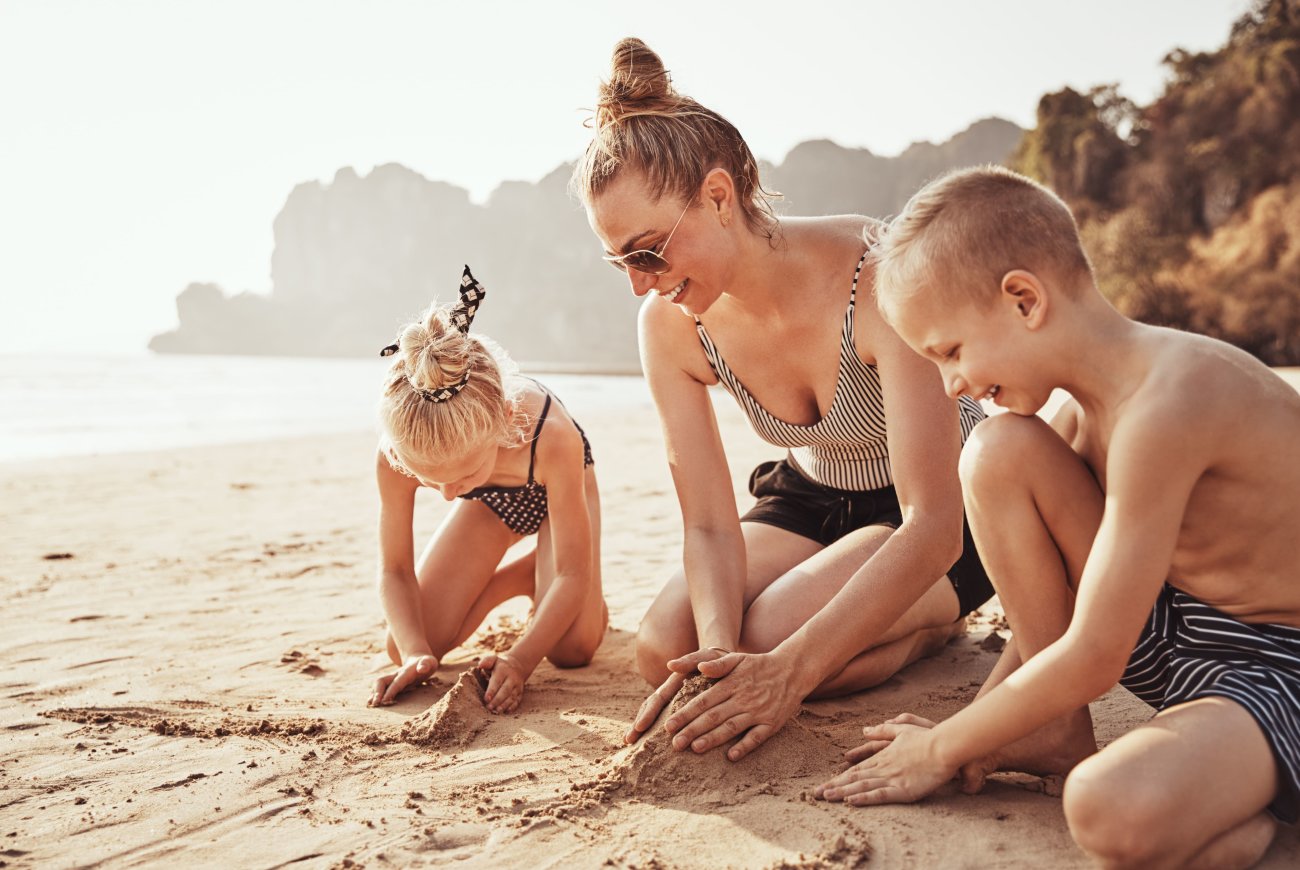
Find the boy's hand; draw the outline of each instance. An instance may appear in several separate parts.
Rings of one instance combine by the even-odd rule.
[[[845,757],[851,764],[855,764],[878,753],[892,742],[898,731],[890,726],[909,725],[931,730],[937,723],[920,716],[908,713],[903,713],[888,720],[880,725],[864,726],[862,732],[866,742],[845,752]],[[987,774],[998,768],[995,757],[965,763],[959,770],[963,793],[974,794],[980,792],[984,786]]]
[[[379,677],[375,682],[367,706],[384,706],[392,704],[398,694],[413,685],[417,685],[429,678],[436,672],[439,663],[437,658],[431,655],[416,655],[405,658],[402,665],[396,672]]]
[[[882,750],[890,744],[897,732],[887,726],[896,725],[911,725],[927,729],[935,728],[936,722],[908,713],[903,713],[888,720],[880,725],[864,726],[862,732],[866,742],[845,752],[845,758],[852,764],[858,763]]]
[[[667,662],[671,674],[643,703],[623,739],[625,744],[633,743],[652,726],[662,711],[676,695],[689,675],[697,672],[698,664],[722,657],[725,653],[716,649],[703,649]]]
[[[813,795],[821,799],[844,802],[855,806],[914,802],[930,794],[955,776],[958,770],[948,768],[938,761],[935,754],[931,728],[922,725],[890,722],[863,731],[874,739],[853,751],[864,750],[877,744],[884,744],[869,750],[870,757],[816,788]]]
[[[478,661],[478,667],[489,675],[489,682],[484,694],[484,704],[491,713],[509,713],[516,709],[522,698],[524,685],[529,675],[504,653],[489,653]]]
[[[688,703],[665,723],[666,730],[674,735],[673,748],[703,753],[736,737],[741,737],[727,752],[727,759],[738,761],[763,743],[797,713],[806,693],[798,687],[797,681],[782,660],[771,654],[728,653],[699,663],[698,670],[702,675],[720,680]],[[671,668],[677,671],[676,662],[669,662]]]

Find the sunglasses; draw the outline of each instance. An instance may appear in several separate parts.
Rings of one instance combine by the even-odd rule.
[[[625,271],[629,269],[652,275],[661,275],[670,271],[671,267],[663,255],[676,230],[690,207],[689,202],[668,234],[658,252],[648,249],[636,250],[619,256],[606,256],[602,258],[618,270]]]

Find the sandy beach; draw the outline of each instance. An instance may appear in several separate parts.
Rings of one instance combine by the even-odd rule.
[[[1007,632],[998,608],[986,605],[963,638],[869,693],[811,704],[760,751],[739,763],[672,752],[657,735],[627,749],[620,736],[647,690],[633,668],[633,638],[639,619],[680,554],[679,518],[653,410],[648,407],[579,414],[594,444],[604,511],[604,577],[612,627],[593,665],[569,672],[540,665],[516,714],[494,718],[479,705],[468,670],[477,654],[509,640],[528,608],[522,599],[503,606],[465,647],[450,654],[434,680],[384,710],[365,707],[372,677],[385,662],[377,596],[373,435],[366,433],[0,465],[0,577],[4,673],[0,728],[0,866],[388,867],[449,863],[470,867],[1088,867],[1069,837],[1061,811],[1058,782],[1025,775],[996,775],[981,795],[963,795],[952,785],[919,805],[858,809],[811,800],[811,789],[841,767],[840,753],[859,742],[859,727],[907,711],[942,720],[967,703],[991,668]],[[756,440],[729,399],[717,404],[739,498],[751,466],[777,452]],[[1115,689],[1092,706],[1100,741],[1108,742],[1152,713],[1124,690]],[[1284,828],[1261,867],[1300,866],[1300,837]],[[447,507],[439,497],[421,492],[416,533],[431,534]]]

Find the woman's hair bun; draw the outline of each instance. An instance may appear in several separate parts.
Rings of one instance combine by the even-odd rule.
[[[641,40],[634,37],[627,37],[618,42],[612,54],[610,79],[602,84],[599,95],[598,112],[603,120],[616,121],[626,114],[635,114],[644,109],[653,108],[675,94],[671,84],[671,78],[660,57]]]

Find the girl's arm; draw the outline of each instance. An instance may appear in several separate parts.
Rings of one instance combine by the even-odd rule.
[[[400,659],[400,668],[396,673],[383,676],[376,681],[370,703],[374,705],[390,703],[396,695],[411,684],[432,674],[438,665],[429,646],[423,623],[421,601],[415,569],[413,532],[412,526],[417,482],[393,469],[381,450],[376,458],[376,475],[380,498],[379,536],[380,548],[380,567],[378,584],[381,606]]]
[[[581,611],[593,582],[593,534],[586,496],[586,473],[581,435],[571,427],[544,427],[546,438],[539,442],[535,477],[547,487],[549,533],[551,537],[555,572],[549,587],[535,605],[535,611],[527,629],[507,654],[484,659],[484,667],[490,669],[491,675],[484,699],[492,712],[509,712],[517,706],[525,683],[542,659],[550,653],[573,625]]]

